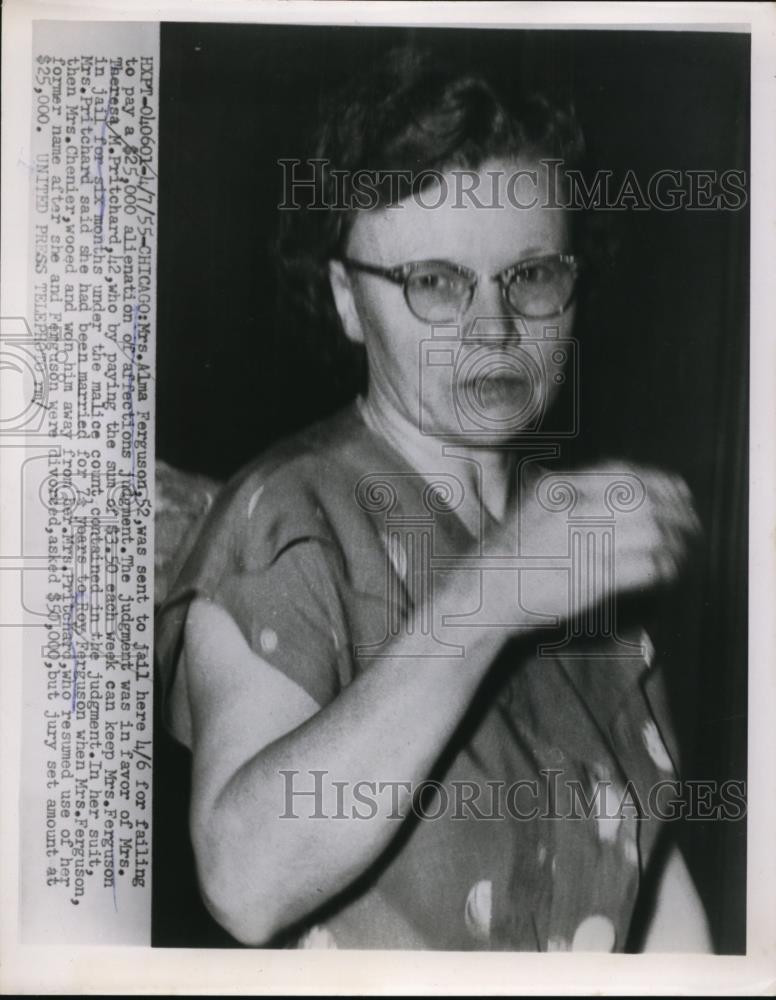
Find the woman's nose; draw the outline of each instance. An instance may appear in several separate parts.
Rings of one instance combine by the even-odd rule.
[[[475,337],[496,337],[502,339],[525,336],[524,321],[511,310],[503,295],[500,283],[489,278],[483,278],[478,283],[471,303],[465,317],[464,336]]]
[[[470,312],[473,310],[480,315],[488,316],[507,317],[507,305],[502,294],[500,282],[484,276],[477,282]]]

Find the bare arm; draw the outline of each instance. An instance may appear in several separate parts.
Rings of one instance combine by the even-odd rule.
[[[506,637],[506,631],[474,628],[464,640],[457,628],[455,639],[466,644],[467,658],[423,659],[402,657],[399,645],[395,659],[379,660],[322,710],[304,691],[252,651],[229,615],[217,606],[198,600],[191,607],[186,633],[186,674],[193,714],[193,771],[192,834],[204,893],[214,914],[238,940],[258,944],[334,895],[368,867],[399,830],[390,792],[377,796],[382,807],[373,818],[338,820],[327,818],[338,812],[333,782],[344,782],[345,811],[350,816],[354,785],[368,780],[376,792],[380,782],[417,782],[426,776],[473,697],[475,690]],[[292,795],[288,792],[312,790],[316,784],[312,771],[322,771],[322,796]],[[410,803],[408,790],[398,789],[398,811],[405,813]],[[211,666],[216,656],[221,663],[216,687]]]
[[[234,621],[220,608],[197,599],[190,609],[185,636],[185,665],[173,697],[180,735],[193,750],[192,834],[203,892],[214,915],[238,940],[257,945],[328,900],[367,869],[400,828],[387,806],[372,817],[337,820],[313,817],[316,809],[331,817],[336,811],[334,781],[349,791],[358,782],[418,782],[428,775],[509,633],[506,628],[452,629],[440,639],[465,646],[465,658],[421,658],[408,656],[406,646],[398,640],[392,658],[378,660],[322,710],[309,695],[250,649]],[[666,531],[654,510],[644,511],[620,535],[617,570],[620,589],[651,585],[672,576],[676,569],[663,559]],[[538,607],[550,613],[566,614],[566,591],[560,592],[556,575],[548,574]],[[292,811],[298,818],[286,818],[289,778],[280,772],[296,772],[293,788],[310,791],[314,784],[313,771],[324,771],[324,798],[294,796]],[[675,538],[683,522],[671,504],[662,515]],[[405,790],[398,807],[406,812],[410,798]]]

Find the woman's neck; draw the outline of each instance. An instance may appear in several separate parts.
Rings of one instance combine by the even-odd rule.
[[[469,497],[473,497],[495,522],[502,523],[515,498],[516,453],[512,450],[495,446],[480,446],[449,442],[422,433],[417,424],[390,403],[380,394],[370,390],[365,397],[359,397],[358,403],[363,419],[373,432],[382,437],[420,474],[429,477],[440,471],[440,461],[445,457],[445,444],[448,457],[452,453],[468,460],[459,462],[455,473],[463,478],[463,485]]]

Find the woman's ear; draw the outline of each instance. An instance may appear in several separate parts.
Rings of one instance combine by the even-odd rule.
[[[345,267],[341,261],[334,260],[329,262],[329,277],[336,308],[345,333],[349,340],[355,343],[364,344],[364,334],[362,324],[356,308],[349,276]]]

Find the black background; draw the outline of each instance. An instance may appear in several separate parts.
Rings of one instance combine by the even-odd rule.
[[[161,38],[160,188],[157,371],[157,455],[178,467],[225,478],[270,442],[340,405],[343,396],[279,318],[272,247],[281,192],[280,158],[313,156],[309,138],[322,91],[360,75],[385,48],[414,36],[432,43],[441,59],[494,67],[515,85],[573,97],[594,162],[622,178],[630,168],[644,181],[656,170],[749,170],[749,40],[748,35],[676,32],[463,30],[163,24]],[[748,211],[654,211],[617,213],[621,247],[618,265],[576,328],[582,372],[582,434],[574,446],[575,458],[609,454],[680,471],[692,487],[706,533],[694,570],[664,604],[657,648],[665,660],[683,750],[685,777],[721,781],[746,777],[746,559],[748,379]],[[154,944],[174,946],[230,945],[231,940],[206,917],[195,890],[185,823],[186,759],[158,729],[155,780]],[[711,920],[717,949],[728,953],[745,951],[745,823],[697,821],[679,831]]]

